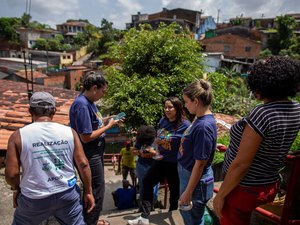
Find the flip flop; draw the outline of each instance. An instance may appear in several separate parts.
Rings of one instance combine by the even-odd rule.
[[[110,222],[107,221],[103,219],[102,219],[98,220],[98,221],[97,225],[110,225]]]

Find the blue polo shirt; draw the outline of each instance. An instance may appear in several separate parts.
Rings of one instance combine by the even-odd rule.
[[[205,167],[203,173],[207,167],[211,166],[213,159],[216,146],[217,137],[217,133],[216,122],[212,114],[208,114],[198,118],[186,129],[182,138],[178,156],[178,161],[183,167],[189,171],[192,171],[194,165],[196,160],[207,160],[207,163]]]

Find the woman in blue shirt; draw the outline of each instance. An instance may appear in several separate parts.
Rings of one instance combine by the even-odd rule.
[[[185,225],[195,225],[204,224],[204,211],[206,202],[213,196],[213,187],[214,183],[213,172],[211,166],[213,159],[216,146],[217,134],[216,122],[212,113],[210,110],[210,105],[212,101],[212,91],[210,83],[207,81],[202,79],[187,86],[183,91],[183,97],[186,107],[190,113],[196,116],[193,122],[186,130],[181,140],[181,144],[178,157],[178,169],[180,181],[180,192],[181,194],[179,200],[181,205],[189,207],[189,204],[192,208],[188,210],[181,209],[180,212],[183,218]]]
[[[156,160],[153,162],[144,178],[143,183],[144,190],[143,195],[143,203],[144,205],[142,215],[136,219],[128,221],[129,224],[136,224],[140,221],[142,221],[144,225],[149,223],[148,217],[150,212],[147,208],[153,200],[153,187],[161,181],[167,180],[170,191],[170,202],[169,211],[175,210],[178,208],[179,190],[179,180],[177,168],[177,156],[180,144],[180,141],[183,133],[190,123],[189,121],[185,119],[182,102],[176,97],[169,97],[164,102],[164,115],[159,121],[156,139],[156,144],[159,154]]]
[[[104,133],[118,122],[111,118],[102,118],[102,116],[95,104],[95,102],[102,98],[107,90],[108,83],[102,75],[94,72],[91,72],[84,76],[83,89],[81,93],[74,101],[71,106],[69,115],[71,127],[78,133],[86,156],[89,161],[92,175],[92,183],[93,193],[95,200],[95,207],[93,211],[88,214],[84,211],[85,222],[89,225],[96,225],[101,212],[104,198],[104,190],[105,186],[104,177],[103,157],[105,144]]]

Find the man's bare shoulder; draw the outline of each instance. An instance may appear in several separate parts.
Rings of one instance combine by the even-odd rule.
[[[20,131],[19,129],[15,131],[11,134],[11,135],[8,141],[8,146],[12,145],[12,144],[18,147],[22,146],[21,145],[21,142]],[[10,148],[6,149],[9,150],[9,149]]]

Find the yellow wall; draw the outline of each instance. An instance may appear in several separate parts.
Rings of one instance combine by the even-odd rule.
[[[76,59],[78,59],[87,54],[87,46],[83,47],[79,50],[76,51]]]

